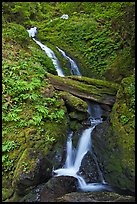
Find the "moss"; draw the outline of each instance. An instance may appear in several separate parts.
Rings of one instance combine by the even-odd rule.
[[[88,118],[88,114],[85,114],[84,112],[84,114],[80,112],[73,112],[69,113],[69,115],[71,119],[75,119],[79,121],[82,121],[87,119]]]
[[[28,34],[25,28],[26,27],[24,27],[21,25],[14,23],[9,23],[5,25],[7,26],[5,27],[4,25],[3,30],[3,37],[4,37],[6,41],[12,41],[14,43],[18,43],[22,46],[27,47],[28,43],[29,45],[30,39],[28,36]]]
[[[135,65],[135,60],[131,53],[131,50],[130,52],[129,47],[126,47],[121,53],[120,51],[116,58],[114,61],[113,59],[109,67],[106,71],[105,75],[106,79],[110,81],[114,81],[118,83],[120,83],[121,82],[123,78],[127,77],[133,74]]]
[[[114,102],[116,93],[118,89],[118,85],[114,83],[108,82],[104,80],[100,80],[92,79],[85,77],[80,76],[71,78],[67,77],[63,78],[58,76],[50,75],[52,74],[47,73],[47,76],[53,85],[56,89],[63,90],[77,96],[82,98],[86,98],[100,103],[104,103],[110,105],[112,105]]]
[[[130,124],[133,124],[135,119],[134,111],[133,106],[131,108],[131,103],[129,103],[129,102],[133,96],[134,97],[135,97],[133,93],[131,98],[129,97],[129,92],[126,91],[129,90],[130,85],[133,84],[134,80],[134,76],[130,77],[129,77],[122,80],[121,85],[117,93],[116,97],[116,101],[114,105],[110,114],[110,121],[111,126],[109,125],[106,129],[106,124],[104,124],[104,131],[102,134],[102,139],[104,143],[105,149],[101,148],[98,151],[99,157],[98,157],[102,162],[104,167],[103,167],[106,180],[110,183],[124,189],[127,189],[134,192],[135,188],[135,130],[133,126]],[[97,144],[100,145],[102,144]]]
[[[71,94],[67,92],[60,92],[61,97],[63,98],[66,104],[67,105],[71,108],[69,109],[73,109],[81,112],[87,112],[87,110],[88,106],[86,102],[79,98],[75,96],[74,96]]]
[[[9,188],[11,189],[8,189],[2,188],[2,200],[4,200],[5,202],[6,198],[11,197],[13,193],[13,189]]]
[[[71,130],[76,131],[77,131],[82,128],[81,122],[80,124],[77,120],[71,120],[70,122],[70,126]],[[77,143],[76,142],[76,144],[77,144]]]

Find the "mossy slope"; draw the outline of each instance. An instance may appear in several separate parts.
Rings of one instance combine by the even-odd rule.
[[[135,94],[135,80],[134,75],[123,79],[119,90],[116,97],[116,101],[112,109],[110,116],[110,121],[111,122],[107,121],[102,124],[98,126],[93,134],[93,143],[95,151],[99,160],[102,165],[102,167],[106,181],[107,181],[111,184],[120,188],[127,189],[133,192],[135,191],[135,112],[134,114],[135,108],[134,100]]]

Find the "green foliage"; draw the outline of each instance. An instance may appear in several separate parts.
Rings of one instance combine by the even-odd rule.
[[[135,2],[48,2],[50,3],[42,2],[2,2],[3,14],[4,22],[12,22],[24,25],[26,27],[27,25],[32,26],[36,25],[39,30],[38,37],[42,42],[46,41],[58,46],[65,50],[75,58],[78,59],[81,73],[86,76],[104,77],[107,70],[122,66],[121,72],[125,73],[125,76],[132,72],[125,66],[125,60],[124,56],[127,56],[124,51],[127,46],[130,50],[127,62],[130,65],[134,66],[135,31]],[[60,19],[60,16],[65,13],[69,14],[69,19],[67,20]],[[109,71],[108,75],[119,75],[118,68],[113,74]],[[51,73],[56,74],[54,69],[50,69]],[[106,77],[110,80],[113,80],[113,77]],[[41,57],[41,61],[44,66],[44,61]]]
[[[12,159],[8,159],[10,158],[6,155],[2,155],[2,163],[3,171],[6,172],[11,171],[14,165],[14,160]]]
[[[132,76],[123,79],[122,82],[122,86],[124,87],[124,91],[126,95],[127,100],[127,104],[134,112],[135,108],[135,75],[130,75]]]
[[[45,76],[46,71],[56,74],[56,71],[52,62],[46,54],[29,38],[25,28],[17,24],[13,23],[7,23],[7,28],[4,24],[3,31],[3,58],[2,65],[3,69],[2,74],[2,122],[3,120],[2,127],[3,131],[2,138],[3,136],[2,147],[2,153],[3,151],[2,159],[3,175],[9,175],[8,172],[13,173],[15,163],[17,158],[16,153],[20,145],[20,140],[26,141],[26,135],[24,134],[21,139],[19,139],[20,131],[23,133],[26,128],[30,128],[34,127],[37,129],[37,133],[39,137],[45,137],[45,144],[51,144],[55,139],[50,133],[46,134],[45,131],[45,122],[49,121],[53,121],[57,123],[61,123],[64,117],[64,110],[61,109],[62,104],[60,103],[60,99],[56,93],[45,97],[43,94],[49,86],[49,84]],[[24,164],[23,170],[26,174],[28,170],[26,165]],[[25,46],[21,46],[23,42]]]
[[[7,24],[5,25],[4,23],[3,30],[3,36],[6,41],[11,41],[15,43],[15,42],[20,44],[22,46],[27,46],[29,44],[29,40],[30,40],[28,36],[28,34],[25,28],[21,25],[20,25],[13,23],[8,23],[8,26]]]
[[[46,76],[46,71],[56,75],[57,73],[52,62],[34,41],[30,38],[26,29],[34,26],[38,26],[38,39],[43,43],[52,48],[66,70],[66,62],[59,54],[55,47],[57,46],[73,57],[78,64],[81,72],[84,76],[100,78],[106,76],[107,70],[109,75],[108,79],[112,80],[125,77],[132,74],[134,66],[135,32],[135,2],[2,2],[2,34],[3,40],[2,53],[3,57],[2,66],[2,125],[3,131],[2,140],[2,163],[4,174],[6,173],[9,180],[7,172],[11,171],[15,168],[16,152],[20,146],[17,135],[21,141],[26,148],[27,142],[40,140],[44,138],[44,145],[51,144],[55,141],[56,129],[60,128],[60,136],[62,132],[62,124],[64,120],[65,111],[59,97],[54,90],[48,91],[50,86]],[[135,117],[134,113],[135,107],[135,86],[134,77],[123,80],[123,89],[124,95],[120,99],[124,101],[121,106],[117,105],[115,113],[121,111],[117,119],[128,131],[131,126],[132,132],[135,127]],[[28,163],[23,163],[23,172],[28,173]],[[60,16],[65,13],[69,15],[69,19],[60,19]],[[32,128],[38,133],[32,135],[29,133]],[[32,145],[41,145],[36,142]],[[69,75],[68,71],[65,72]]]
[[[2,145],[2,152],[8,152],[13,150],[19,146],[19,144],[13,141],[5,141]]]
[[[12,167],[13,169],[14,164],[14,160],[13,159],[9,159],[11,158],[7,155],[7,153],[12,151],[17,148],[19,148],[20,144],[16,142],[8,140],[6,140],[6,141],[2,143],[2,154],[3,152],[2,159],[2,163],[3,171],[8,172],[6,171],[11,171]]]
[[[42,19],[46,17],[48,16],[43,14],[46,13],[47,13],[48,8],[50,12],[50,10],[52,10],[51,6],[47,3],[46,2],[43,7],[43,4],[44,3],[36,2],[2,2],[2,8],[4,19],[4,21],[13,22],[24,25],[30,25],[35,21],[39,21],[40,23]]]
[[[126,125],[124,124],[128,123],[129,120],[127,116],[123,115],[120,116],[120,123],[121,121],[122,125]]]

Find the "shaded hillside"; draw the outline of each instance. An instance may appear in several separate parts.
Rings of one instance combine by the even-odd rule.
[[[42,2],[3,2],[3,22],[12,22],[23,25],[26,28],[33,26],[37,26],[39,31],[38,36],[39,40],[48,44],[50,43],[61,48],[73,56],[78,63],[81,70],[82,75],[99,78],[105,77],[106,79],[116,81],[121,81],[122,78],[128,76],[133,73],[134,66],[135,30],[135,3],[133,2],[92,2],[48,2],[50,3]],[[59,18],[66,12],[69,16],[68,20]],[[65,64],[62,60],[62,62],[65,69]]]

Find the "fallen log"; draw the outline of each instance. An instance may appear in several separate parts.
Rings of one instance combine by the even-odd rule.
[[[115,99],[116,94],[119,87],[119,85],[115,83],[110,82],[105,80],[101,80],[82,76],[72,76],[62,77],[48,73],[46,75],[49,80],[54,87],[55,89],[65,91],[70,93],[78,97],[86,99],[111,106],[113,106]]]

